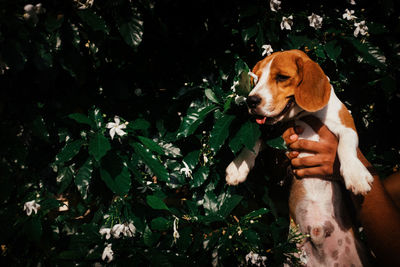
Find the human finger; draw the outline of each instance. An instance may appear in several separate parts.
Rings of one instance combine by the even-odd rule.
[[[298,140],[298,135],[302,133],[304,130],[302,127],[298,126],[294,126],[286,129],[284,133],[282,134],[282,138],[283,138],[287,146]]]
[[[319,142],[315,141],[308,140],[304,139],[300,139],[294,142],[289,145],[290,149],[297,151],[301,151],[318,152],[321,150],[322,146]]]
[[[296,157],[296,158],[291,159],[291,163],[293,167],[298,168],[310,167],[319,166],[321,165],[321,161],[322,161],[318,155],[314,155],[314,156],[303,157],[299,158]]]
[[[316,167],[305,168],[299,169],[294,169],[293,172],[298,178],[322,178],[326,180],[340,180],[340,177],[335,176],[331,174],[322,166],[318,166]]]
[[[288,151],[286,154],[287,157],[291,160],[297,157],[298,157],[299,153],[298,151]]]

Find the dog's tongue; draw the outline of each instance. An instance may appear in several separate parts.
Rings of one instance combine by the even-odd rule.
[[[267,118],[265,117],[261,118],[263,119],[258,118],[257,117],[256,122],[261,125],[265,124]]]

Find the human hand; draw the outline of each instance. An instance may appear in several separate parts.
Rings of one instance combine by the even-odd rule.
[[[303,139],[299,139],[299,135],[305,130],[299,126],[289,127],[282,135],[283,138],[290,150],[287,155],[291,161],[291,163],[294,168],[293,173],[299,178],[314,177],[318,177],[331,180],[336,180],[340,179],[339,162],[337,156],[338,139],[319,119],[313,116],[308,116],[301,119],[312,127],[315,132],[319,135],[320,141],[317,142]],[[298,158],[298,155],[302,152],[307,152],[315,155]]]

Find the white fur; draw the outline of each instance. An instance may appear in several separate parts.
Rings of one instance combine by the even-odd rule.
[[[303,112],[302,117],[311,114],[319,118],[339,139],[339,143],[337,152],[341,166],[341,172],[347,189],[352,190],[354,194],[365,194],[370,191],[373,177],[357,157],[358,137],[354,130],[343,125],[339,117],[339,112],[342,108],[342,103],[337,97],[332,86],[329,100],[327,105],[319,111],[313,113]],[[244,149],[236,159],[230,164],[226,170],[226,179],[228,184],[235,185],[245,180],[249,172],[254,165],[254,161],[258,154],[261,144],[261,140],[259,140],[253,149],[255,153],[248,150]],[[270,70],[271,61],[266,67],[258,84],[251,93],[256,93],[265,100],[266,104],[263,108],[264,111],[271,109],[267,103],[271,102],[272,96],[269,91],[265,86]],[[297,115],[299,109],[296,105],[289,113],[289,119]],[[305,139],[313,140],[312,134]],[[311,127],[304,127],[306,129]]]
[[[273,59],[264,67],[263,71],[262,69],[262,74],[257,84],[254,88],[249,94],[249,96],[253,95],[257,95],[261,97],[265,101],[265,105],[261,107],[260,106],[261,112],[264,116],[269,117],[275,116],[274,112],[274,108],[272,105],[273,96],[270,90],[267,86],[267,84],[268,78],[270,74],[270,70]]]
[[[260,138],[256,143],[252,151],[246,148],[244,148],[240,153],[228,166],[226,170],[226,180],[229,185],[236,185],[246,180],[248,174],[253,167],[255,162],[255,159],[259,153],[262,142]]]
[[[347,189],[352,190],[354,194],[365,194],[370,191],[373,178],[369,171],[366,168],[360,161],[357,156],[358,138],[357,134],[354,130],[343,125],[339,117],[339,112],[342,108],[342,102],[337,97],[332,86],[329,102],[324,108],[312,114],[317,117],[338,137],[339,141],[337,152],[341,167],[340,171],[345,183]]]

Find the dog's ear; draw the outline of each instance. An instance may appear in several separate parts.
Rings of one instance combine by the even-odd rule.
[[[328,103],[331,91],[331,87],[328,79],[319,65],[311,60],[304,61],[301,57],[296,59],[296,63],[298,70],[300,81],[298,85],[295,89],[295,99],[297,104],[303,109],[310,112],[314,112],[319,110],[323,108]]]

